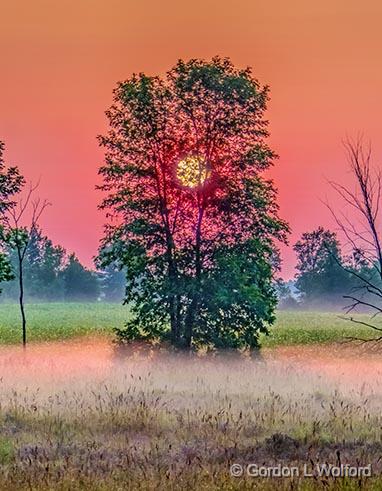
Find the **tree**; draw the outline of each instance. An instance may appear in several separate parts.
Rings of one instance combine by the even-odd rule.
[[[64,296],[64,287],[62,277],[62,272],[65,266],[66,252],[62,246],[53,244],[52,240],[42,234],[41,229],[36,229],[31,238],[30,246],[27,252],[27,267],[25,273],[26,284],[29,297],[37,299],[48,300],[63,300]]]
[[[357,267],[353,268],[345,267],[346,271],[352,275],[356,284],[350,293],[343,297],[349,302],[345,312],[350,314],[360,309],[369,311],[372,315],[370,322],[362,321],[351,316],[346,318],[353,322],[371,327],[379,334],[377,341],[382,340],[382,326],[377,322],[377,318],[382,312],[382,240],[380,231],[381,217],[382,177],[381,169],[373,167],[371,145],[365,145],[361,137],[355,140],[347,139],[344,144],[347,154],[348,163],[355,185],[353,189],[336,182],[330,183],[345,205],[340,213],[328,205],[336,222],[346,239]],[[351,216],[346,213],[350,208]]]
[[[38,229],[38,222],[44,210],[49,204],[46,200],[42,201],[38,198],[33,201],[33,192],[38,188],[38,183],[35,187],[31,185],[26,195],[25,199],[19,199],[17,205],[8,208],[6,215],[4,219],[5,227],[3,228],[2,239],[9,249],[14,250],[16,255],[16,276],[18,280],[19,292],[19,303],[22,322],[22,339],[23,345],[25,348],[27,339],[26,334],[26,318],[24,300],[25,287],[24,272],[25,260],[31,243],[31,239]],[[24,223],[29,210],[31,212],[30,223],[27,227]]]
[[[100,291],[102,299],[107,302],[121,302],[124,296],[125,292],[125,281],[126,275],[124,271],[120,271],[115,265],[111,264],[104,268],[99,271]]]
[[[74,253],[69,256],[68,262],[62,273],[64,285],[65,299],[71,301],[76,301],[80,300],[93,301],[98,299],[99,295],[99,286],[97,278],[97,275],[83,266]]]
[[[62,269],[64,268],[66,256],[65,249],[58,245],[54,245],[50,239],[43,234],[41,228],[37,228],[31,231],[29,245],[26,252],[23,268],[24,288],[24,292],[26,301],[30,300],[37,301],[41,300],[48,301],[62,301],[64,298],[62,275]],[[17,297],[18,291],[18,285],[16,281],[9,281],[3,290],[3,297],[13,300]],[[17,271],[18,267],[18,262],[17,251],[8,247],[7,252],[13,271]]]
[[[294,246],[294,250],[297,255],[297,264],[296,287],[302,296],[302,302],[309,305],[318,304],[330,304],[334,305],[339,303],[343,294],[350,288],[351,279],[349,274],[344,268],[344,258],[342,257],[340,244],[335,233],[321,227],[311,232],[303,233],[301,238]]]
[[[105,183],[100,188],[108,194],[100,208],[107,210],[110,221],[106,227],[99,258],[103,266],[117,261],[127,270],[126,302],[130,304],[133,317],[119,333],[121,339],[168,339],[175,345],[188,348],[202,344],[220,347],[257,347],[259,332],[267,332],[267,325],[273,322],[276,297],[272,279],[278,263],[276,241],[285,241],[288,225],[279,218],[274,184],[260,175],[272,164],[275,154],[266,144],[267,126],[264,115],[268,98],[268,87],[262,87],[248,69],[238,71],[229,60],[216,57],[210,62],[200,60],[180,61],[164,78],[136,75],[118,85],[114,92],[114,103],[107,113],[111,131],[99,141],[106,151],[105,164],[99,169]]]
[[[6,167],[3,157],[4,145],[0,140],[0,236],[2,235],[4,228],[5,214],[15,206],[14,198],[20,191],[24,183],[24,179],[17,167]],[[12,269],[8,258],[4,251],[4,245],[2,242],[0,252],[0,283],[13,279]]]
[[[99,296],[99,284],[98,274],[88,270],[82,265],[74,254],[67,256],[64,248],[58,245],[54,245],[50,239],[43,234],[40,228],[35,228],[30,233],[28,247],[24,257],[22,269],[23,273],[24,297],[26,301],[36,300],[51,301],[96,300]],[[18,282],[10,281],[4,289],[4,296],[8,299],[16,299],[19,290]],[[9,258],[14,272],[18,272],[18,258],[17,249],[9,247]]]
[[[278,278],[275,283],[275,287],[277,295],[278,303],[278,309],[283,310],[293,310],[299,308],[299,304],[298,300],[294,294],[293,296],[293,289],[296,289],[293,281],[286,282],[280,278]]]
[[[0,140],[0,216],[2,221],[5,214],[8,210],[12,209],[15,205],[14,197],[19,193],[25,181],[23,177],[20,173],[17,167],[13,166],[7,168],[5,164],[3,156],[4,150],[4,144]]]
[[[11,281],[14,277],[12,270],[11,264],[7,256],[2,252],[0,252],[0,283]],[[1,288],[0,290],[0,294],[2,292]]]

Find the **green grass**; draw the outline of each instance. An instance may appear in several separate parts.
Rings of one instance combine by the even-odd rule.
[[[30,304],[26,306],[27,319],[28,341],[52,341],[92,335],[113,336],[113,328],[123,326],[129,315],[128,308],[118,304],[98,303],[49,303],[44,304]],[[270,336],[263,336],[261,340],[263,346],[268,347],[283,345],[326,343],[340,341],[349,336],[358,337],[370,337],[376,334],[369,328],[341,319],[337,313],[309,312],[298,311],[294,312],[279,311],[277,315],[277,320],[270,330]],[[16,304],[0,304],[0,344],[9,344],[21,342],[21,334],[20,313]],[[368,316],[357,316],[358,320],[368,321]]]
[[[27,326],[28,341],[52,341],[90,335],[105,335],[112,336],[114,327],[122,327],[128,316],[128,309],[119,304],[97,303],[48,303],[44,304],[26,304]],[[0,304],[0,344],[9,344],[21,342],[21,326],[20,313],[16,304]]]
[[[330,343],[342,341],[348,337],[363,338],[371,338],[376,336],[377,332],[368,327],[343,319],[344,313],[304,311],[281,311],[277,313],[277,319],[275,325],[271,327],[269,336],[263,336],[261,342],[263,346],[271,347],[281,345],[302,345]],[[353,315],[357,321],[370,322],[370,317],[366,315]]]

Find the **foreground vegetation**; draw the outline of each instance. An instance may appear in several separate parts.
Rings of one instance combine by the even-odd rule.
[[[26,305],[28,324],[28,341],[52,341],[90,335],[113,336],[113,328],[117,327],[121,328],[129,317],[129,309],[119,304],[107,303],[44,303]],[[291,311],[278,311],[276,324],[270,329],[270,336],[262,336],[261,341],[262,346],[269,347],[280,345],[287,345],[323,343],[340,341],[349,336],[358,337],[370,337],[375,334],[369,328],[341,319],[340,314],[334,313]],[[21,342],[20,315],[16,304],[0,304],[0,344],[9,344]],[[356,316],[358,320],[370,320],[366,316]]]
[[[128,309],[119,304],[107,303],[39,303],[26,305],[28,340],[32,342],[37,341],[51,341],[93,335],[112,336],[114,327],[122,326],[128,314]],[[21,342],[21,329],[19,307],[15,304],[0,304],[0,344],[9,344]]]
[[[194,490],[302,489],[309,490],[382,489],[382,449],[382,394],[379,377],[382,360],[373,354],[374,365],[365,373],[364,368],[355,366],[364,354],[349,352],[341,360],[345,347],[331,351],[327,346],[288,348],[290,356],[283,350],[265,350],[258,360],[239,354],[192,355],[170,354],[163,348],[148,348],[143,346],[119,347],[111,343],[114,327],[123,325],[129,310],[119,305],[95,303],[91,304],[39,304],[27,306],[31,344],[26,352],[12,344],[20,340],[17,305],[1,305],[0,313],[0,390],[0,489],[19,490]],[[333,313],[301,312],[280,312],[272,334],[263,340],[265,347],[322,343],[341,340],[345,336],[371,334],[368,330],[340,319]],[[303,466],[323,463],[365,466],[372,464],[373,477],[337,478],[324,476],[302,477]],[[245,469],[248,464],[294,466],[301,470],[301,476],[290,478],[259,478],[230,475],[230,467],[238,463]],[[35,341],[60,340],[65,338],[67,343],[39,343]],[[295,355],[305,353],[305,359]]]
[[[1,379],[0,404],[0,489],[15,490],[33,489],[94,490],[149,490],[330,489],[381,489],[382,481],[377,477],[381,469],[382,437],[382,420],[380,410],[382,395],[377,381],[370,380],[367,387],[360,381],[341,385],[338,380],[274,359],[259,361],[243,357],[203,357],[117,351],[112,352],[109,344],[104,342],[110,356],[106,358],[97,346],[75,345],[63,355],[59,343],[49,348],[34,346],[26,353],[10,348],[0,360]],[[280,464],[302,467],[313,463],[372,465],[374,477],[354,479],[314,478],[266,479],[230,476],[230,466],[235,463],[244,466],[253,463],[270,466]]]
[[[297,311],[278,311],[275,325],[270,330],[270,335],[263,337],[261,342],[262,346],[271,347],[281,345],[302,345],[341,342],[349,338],[355,338],[368,339],[378,336],[378,332],[374,331],[370,328],[344,319],[345,315],[340,312]],[[353,315],[357,321],[370,322],[370,316],[366,315]]]

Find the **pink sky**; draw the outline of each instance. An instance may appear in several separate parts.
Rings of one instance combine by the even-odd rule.
[[[130,76],[132,72],[163,73],[173,65],[178,58],[228,56],[239,66],[251,65],[258,80],[271,86],[271,100],[268,113],[272,144],[281,157],[272,173],[280,192],[281,213],[290,223],[293,231],[291,242],[295,242],[301,233],[318,225],[333,226],[328,212],[320,200],[332,195],[325,179],[349,181],[341,140],[346,136],[362,132],[372,140],[377,161],[381,158],[382,70],[380,55],[382,48],[382,5],[378,0],[360,1],[325,0],[318,2],[269,0],[205,1],[182,2],[171,0],[159,2],[144,0],[64,0],[60,2],[16,0],[2,4],[0,16],[0,139],[6,142],[8,162],[17,164],[28,179],[36,180],[41,176],[40,195],[53,203],[42,219],[44,231],[58,243],[77,252],[81,260],[90,265],[102,233],[103,215],[96,210],[101,196],[94,190],[102,155],[95,137],[106,130],[104,111],[111,104],[111,94],[116,82]],[[294,253],[283,247],[284,275],[293,276]]]

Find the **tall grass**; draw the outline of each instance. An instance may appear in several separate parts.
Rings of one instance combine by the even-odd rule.
[[[311,489],[381,489],[382,481],[377,475],[381,469],[382,439],[381,392],[380,373],[367,382],[358,377],[341,383],[341,377],[327,377],[292,360],[271,357],[257,360],[233,356],[184,356],[158,351],[123,350],[105,345],[79,343],[65,346],[55,345],[32,348],[25,353],[15,348],[3,349],[0,358],[0,467],[0,489],[134,490]],[[324,478],[264,479],[231,477],[229,470],[232,464],[301,465],[312,462],[329,462],[335,464],[339,461],[355,465],[372,464],[375,477],[353,480]]]

